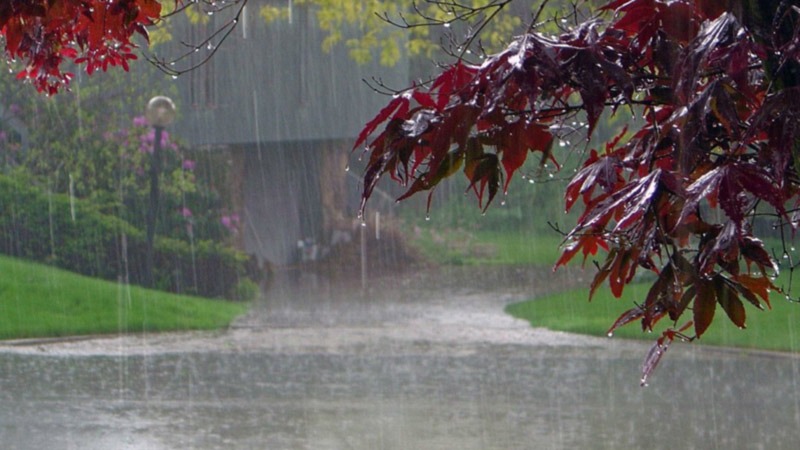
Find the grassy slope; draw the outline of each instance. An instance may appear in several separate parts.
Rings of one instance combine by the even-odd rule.
[[[198,329],[213,329],[223,327],[248,308],[245,304],[176,295],[93,279],[50,267],[0,256],[0,339],[109,333]]]
[[[521,265],[551,268],[560,255],[559,246],[562,238],[554,232],[521,231],[517,232],[480,230],[471,232],[443,227],[451,222],[440,217],[416,225],[419,231],[410,239],[432,260],[441,264],[478,265],[482,264]],[[622,299],[616,299],[610,293],[606,284],[598,290],[592,303],[588,302],[588,288],[564,292],[547,297],[508,306],[507,311],[514,316],[529,321],[533,326],[578,333],[603,336],[622,312],[643,301],[649,288],[646,283],[628,286]],[[789,351],[800,349],[800,303],[790,302],[777,293],[772,299],[772,310],[760,311],[745,302],[747,317],[747,329],[741,330],[732,325],[721,307],[717,308],[714,323],[698,343],[718,345]],[[656,335],[642,332],[636,321],[616,331],[616,337],[652,340]],[[781,245],[777,239],[767,240],[767,247],[781,253]],[[800,291],[800,276],[795,276],[792,291],[796,297]],[[685,316],[686,321],[692,319],[690,310]],[[670,324],[664,319],[661,330]],[[795,255],[794,260],[800,262],[800,255]],[[581,264],[578,256],[573,264]],[[795,244],[789,243],[792,253]]]
[[[605,337],[609,328],[624,311],[643,301],[651,285],[643,283],[629,286],[621,299],[614,298],[605,285],[597,291],[592,302],[588,302],[588,288],[573,290],[538,299],[509,306],[506,311],[516,317],[529,321],[533,326]],[[760,311],[745,302],[747,317],[747,329],[741,331],[731,323],[722,309],[718,307],[715,316],[716,320],[698,343],[716,345],[786,351],[800,350],[800,303],[787,301],[782,295],[774,294],[771,299],[772,310]],[[492,254],[482,256],[479,252],[461,251],[456,259],[464,264],[500,264],[540,266],[551,267],[560,255],[559,247],[560,237],[554,233],[508,233],[485,231],[469,233],[471,247],[487,246],[495,250]],[[636,322],[615,331],[615,337],[651,340],[655,334],[643,333]],[[454,255],[441,246],[432,245],[439,257]],[[795,276],[792,292],[800,292],[800,276]],[[668,320],[663,320],[656,332],[668,326]],[[786,280],[779,280],[778,285],[786,284]],[[691,311],[684,318],[691,320]],[[775,242],[770,248],[776,247]]]
[[[621,299],[614,298],[605,286],[598,289],[591,303],[587,301],[587,290],[579,290],[561,293],[543,298],[510,305],[506,311],[516,317],[529,321],[532,326],[599,336],[605,336],[608,329],[622,312],[633,306],[633,302],[642,302],[649,288],[647,284],[637,284],[628,287]],[[789,302],[782,296],[776,294],[771,297],[772,310],[760,311],[746,303],[747,328],[742,331],[733,325],[719,306],[716,310],[714,323],[698,342],[704,344],[766,349],[770,350],[793,351],[800,349],[800,303]],[[654,339],[656,334],[642,333],[639,324],[635,322],[615,331],[614,337],[645,339]],[[665,327],[670,324],[666,318],[658,325]],[[691,311],[687,311],[686,320],[691,319]]]
[[[554,232],[549,233],[523,232],[517,233],[485,231],[468,232],[459,230],[440,231],[433,227],[425,227],[412,241],[431,260],[440,264],[473,265],[489,264],[494,265],[523,265],[552,267],[560,255],[559,246],[562,238]]]

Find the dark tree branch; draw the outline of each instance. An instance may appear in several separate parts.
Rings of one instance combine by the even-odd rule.
[[[249,0],[229,0],[225,1],[205,0],[196,0],[185,4],[180,8],[180,12],[193,6],[199,9],[199,13],[212,16],[233,8],[237,8],[233,16],[212,32],[200,42],[195,43],[180,41],[181,45],[188,50],[174,57],[164,58],[154,54],[145,54],[145,59],[161,71],[171,76],[176,77],[193,70],[207,63],[214,55],[235,29],[241,19],[242,13]],[[197,62],[176,68],[178,64],[201,51],[206,51],[205,55]],[[176,11],[164,17],[172,16],[179,11]]]

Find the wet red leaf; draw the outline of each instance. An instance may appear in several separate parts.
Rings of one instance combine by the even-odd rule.
[[[668,349],[669,346],[672,342],[672,338],[668,338],[661,336],[651,347],[648,351],[642,365],[640,385],[645,386],[648,380],[656,368]]]
[[[608,335],[611,336],[615,330],[633,321],[641,319],[644,316],[645,310],[638,306],[628,310],[618,317],[616,321],[612,325],[607,332]]]
[[[703,335],[713,320],[717,301],[717,291],[714,284],[711,280],[703,280],[698,282],[697,287],[697,292],[694,300],[693,309],[693,319],[695,327],[695,333],[698,338]]]
[[[726,313],[730,320],[739,328],[745,328],[746,316],[744,306],[739,298],[736,290],[721,276],[717,276],[714,281],[715,285],[717,300],[720,305]]]
[[[403,118],[408,111],[409,103],[410,103],[407,95],[400,95],[391,100],[372,120],[368,122],[359,134],[353,146],[354,150],[362,144],[366,142],[367,138],[382,124],[391,118]]]
[[[156,0],[130,0],[109,2],[104,0],[22,0],[0,2],[0,34],[5,40],[6,58],[22,60],[26,66],[25,76],[30,79],[39,91],[52,94],[69,83],[72,76],[61,69],[69,62],[83,65],[89,74],[100,68],[104,70],[110,65],[127,68],[126,60],[136,46],[132,39],[133,34],[146,34],[145,27],[153,24],[159,20],[161,12],[161,3]]]

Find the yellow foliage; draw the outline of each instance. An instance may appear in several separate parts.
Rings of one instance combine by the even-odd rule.
[[[278,1],[261,8],[260,14],[267,23],[289,19],[289,7],[311,8],[320,29],[327,33],[322,43],[323,50],[328,51],[343,41],[354,61],[363,64],[377,58],[382,65],[391,66],[398,63],[404,56],[424,55],[431,56],[439,47],[439,38],[431,38],[431,27],[413,27],[406,29],[399,28],[387,22],[386,18],[396,22],[402,22],[404,18],[414,24],[424,20],[415,13],[414,6],[418,8],[428,17],[445,22],[453,20],[458,12],[448,5],[448,1],[430,2],[415,0],[282,0],[286,6],[274,6]],[[500,50],[516,35],[525,31],[529,17],[515,15],[506,8],[498,13],[484,31],[480,43],[488,53]],[[495,0],[457,0],[452,3],[476,8],[490,4]],[[531,2],[531,11],[539,6],[538,2]]]
[[[263,5],[259,11],[259,15],[264,19],[267,24],[274,22],[278,20],[288,20],[290,17],[290,10],[288,6],[284,7],[280,7],[272,5]]]
[[[170,28],[166,23],[162,21],[155,26],[148,29],[149,40],[149,44],[151,48],[152,48],[165,43],[171,41],[173,37]]]
[[[396,39],[383,39],[382,43],[380,55],[380,61],[381,65],[386,66],[394,66],[401,58],[401,54],[400,47]]]
[[[334,45],[341,41],[342,37],[341,32],[335,30],[331,32],[326,36],[322,43],[322,49],[326,52],[330,52]]]
[[[184,11],[190,23],[195,24],[207,24],[210,20],[210,16],[204,13],[196,3],[194,6],[186,8]]]
[[[171,31],[171,22],[167,20],[160,20],[153,25],[147,28],[149,44],[149,47],[152,48],[170,41],[173,39]],[[159,0],[162,6],[161,12],[162,17],[170,14],[175,11],[176,4],[174,1],[166,0]]]

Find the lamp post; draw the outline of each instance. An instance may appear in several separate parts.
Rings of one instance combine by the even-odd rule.
[[[151,156],[150,173],[150,188],[149,203],[146,216],[146,254],[144,280],[147,287],[154,287],[153,269],[154,263],[154,245],[155,229],[159,205],[160,194],[159,189],[159,177],[161,170],[161,144],[164,128],[173,122],[176,114],[176,109],[172,100],[164,96],[155,96],[148,102],[145,112],[145,117],[147,121],[154,129],[153,151]]]

